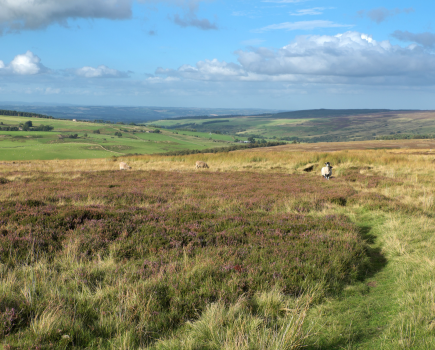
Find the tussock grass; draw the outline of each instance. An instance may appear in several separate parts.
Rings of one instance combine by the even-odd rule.
[[[147,156],[87,161],[46,161],[1,168],[0,197],[0,345],[12,349],[52,348],[65,349],[284,349],[336,349],[340,348],[425,349],[433,347],[435,323],[433,259],[434,196],[432,156],[382,150],[366,151],[340,151],[331,153],[258,151],[200,155],[212,168],[195,171],[193,167],[198,155],[177,157]],[[317,172],[326,160],[334,165],[334,178],[324,181]],[[121,159],[133,167],[131,171],[116,170]],[[312,173],[301,171],[305,164],[316,164]]]

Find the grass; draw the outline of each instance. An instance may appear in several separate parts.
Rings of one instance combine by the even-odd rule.
[[[379,150],[355,151],[309,152],[244,151],[199,155],[210,165],[210,169],[193,170],[198,155],[177,157],[152,156],[118,157],[112,159],[15,162],[2,165],[0,176],[0,344],[7,349],[301,349],[428,349],[434,346],[434,308],[433,238],[434,216],[433,157],[424,152]],[[333,179],[326,181],[318,175],[320,167],[327,159],[334,167]],[[134,167],[131,171],[114,170],[121,159]],[[308,174],[301,169],[307,164],[313,164],[314,171]]]
[[[62,159],[85,159],[109,157],[114,155],[137,154],[150,154],[189,149],[196,149],[200,150],[217,147],[222,147],[234,142],[234,138],[228,135],[223,135],[204,133],[163,131],[159,133],[145,133],[154,129],[141,126],[110,124],[102,124],[82,122],[74,122],[66,120],[27,118],[21,117],[0,116],[1,127],[10,126],[16,126],[31,119],[34,126],[49,125],[55,128],[50,132],[28,131],[0,131],[0,160],[39,160]],[[75,134],[79,135],[77,139],[59,137]],[[123,137],[115,136],[120,131]],[[93,132],[97,130],[101,131],[99,135]]]

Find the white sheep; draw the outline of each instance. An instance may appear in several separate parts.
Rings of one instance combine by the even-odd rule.
[[[126,162],[122,162],[118,165],[120,166],[120,170],[127,170],[132,168],[125,163]]]
[[[208,164],[202,161],[197,161],[196,164],[196,169],[201,168],[209,168],[209,166],[207,165]]]
[[[321,174],[325,179],[329,180],[332,174],[332,167],[328,161],[326,164],[325,162],[325,168],[324,166],[321,170]]]

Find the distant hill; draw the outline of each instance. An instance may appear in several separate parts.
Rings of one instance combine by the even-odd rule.
[[[16,103],[10,103],[8,104],[0,102],[0,109],[7,110],[23,110],[30,113],[36,113],[49,115],[59,119],[96,120],[103,120],[112,122],[139,123],[163,119],[191,116],[210,116],[214,117],[224,115],[247,115],[283,112],[282,110],[240,108],[242,109],[218,108],[198,108],[176,107],[160,107],[156,106],[142,107],[114,106],[84,106],[62,105],[57,106],[36,104],[35,105]]]
[[[188,130],[202,132],[226,134],[237,136],[249,137],[301,142],[324,142],[383,139],[433,138],[435,134],[435,111],[419,111],[379,109],[317,109],[309,110],[245,116],[236,116],[175,118],[157,121],[149,123],[157,127],[175,130]]]
[[[360,115],[380,113],[393,112],[392,110],[386,109],[315,109],[311,110],[306,110],[283,112],[274,114],[269,117],[276,119],[311,119],[316,118],[335,117],[333,118],[340,117],[353,116]]]

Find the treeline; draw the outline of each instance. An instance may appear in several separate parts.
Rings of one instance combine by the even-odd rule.
[[[270,147],[283,145],[287,144],[284,142],[268,142],[264,143],[254,143],[238,145],[232,145],[234,146],[216,148],[200,150],[186,150],[174,151],[163,153],[158,154],[160,155],[174,156],[183,155],[198,154],[209,153],[218,153],[227,152],[246,149],[266,147]]]
[[[435,138],[435,136],[434,135],[426,134],[404,134],[398,133],[400,134],[396,134],[377,136],[376,139],[379,140],[394,140],[413,139],[431,139]]]
[[[48,125],[42,125],[31,127],[33,126],[24,125],[20,124],[19,126],[0,126],[0,131],[20,131],[20,129],[24,131],[49,131],[53,130],[53,127]]]
[[[228,119],[224,120],[219,120],[213,121],[203,122],[202,125],[210,124],[219,123],[230,122],[230,120]]]
[[[6,110],[0,110],[0,115],[9,116],[17,116],[33,118],[55,119],[51,116],[35,113],[29,112],[25,112]]]

